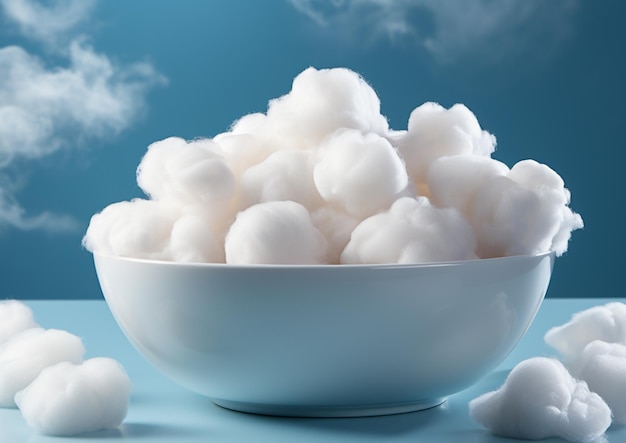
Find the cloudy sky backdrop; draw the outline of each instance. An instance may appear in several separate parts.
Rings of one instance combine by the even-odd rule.
[[[499,139],[494,157],[510,165],[527,157],[548,164],[562,176],[572,193],[572,208],[584,217],[585,229],[575,232],[568,253],[557,261],[550,297],[624,296],[620,276],[624,243],[623,174],[626,144],[623,135],[626,94],[625,30],[621,23],[626,7],[622,1],[434,0],[243,0],[192,1],[0,0],[0,298],[101,298],[90,255],[80,247],[90,216],[112,202],[143,196],[135,183],[135,169],[149,143],[173,135],[189,138],[215,136],[243,114],[265,110],[269,99],[288,93],[293,77],[310,65],[318,68],[344,66],[361,73],[380,95],[383,112],[394,129],[405,129],[410,111],[425,101],[436,101],[447,107],[461,101],[477,114],[480,124]]]

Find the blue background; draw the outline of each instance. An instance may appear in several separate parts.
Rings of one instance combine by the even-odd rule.
[[[572,208],[583,216],[585,228],[574,233],[568,252],[557,260],[549,297],[624,297],[621,286],[624,214],[623,164],[626,160],[624,131],[626,92],[625,26],[626,3],[619,0],[534,2],[525,0],[473,2],[487,11],[495,5],[536,9],[528,19],[505,20],[490,29],[486,17],[467,16],[468,34],[443,39],[457,30],[435,13],[435,2],[419,1],[402,12],[401,20],[411,32],[379,35],[374,25],[383,21],[385,14],[375,9],[351,10],[349,1],[338,7],[322,2],[271,1],[102,1],[96,4],[81,32],[86,33],[93,48],[121,65],[146,60],[168,81],[146,91],[146,109],[121,134],[97,135],[78,145],[37,159],[15,162],[0,172],[22,183],[14,196],[28,216],[47,211],[73,216],[79,227],[63,233],[44,229],[26,230],[0,222],[0,299],[101,298],[90,254],[81,248],[81,240],[91,215],[113,202],[143,195],[135,183],[135,170],[149,143],[173,135],[189,138],[214,135],[227,129],[234,120],[245,114],[266,109],[268,99],[288,93],[293,77],[310,65],[318,68],[344,66],[361,73],[379,94],[383,111],[393,129],[404,129],[411,110],[425,101],[436,101],[447,107],[458,102],[465,103],[477,116],[482,127],[497,135],[498,147],[494,157],[510,165],[527,157],[548,164],[563,177],[572,194]],[[22,36],[14,27],[0,25],[0,47],[20,44],[52,67],[68,62]],[[316,21],[301,5],[313,6],[324,18]],[[454,8],[464,2],[452,0],[443,3]],[[437,51],[428,48],[428,40],[440,44]]]

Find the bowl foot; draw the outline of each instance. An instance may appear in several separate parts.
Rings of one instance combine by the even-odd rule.
[[[218,399],[211,398],[212,402],[224,408],[242,412],[264,415],[295,417],[338,418],[341,417],[358,417],[375,416],[396,414],[419,411],[435,407],[440,405],[447,400],[445,397],[413,402],[375,405],[343,406],[300,406],[278,405],[251,403]]]

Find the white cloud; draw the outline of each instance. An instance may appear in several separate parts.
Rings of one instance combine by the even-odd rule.
[[[509,0],[478,0],[474,1],[456,0],[335,0],[330,2],[321,0],[288,0],[298,11],[329,32],[340,32],[344,36],[358,42],[388,39],[392,41],[409,39],[430,52],[440,61],[452,61],[462,56],[481,54],[488,55],[493,59],[498,59],[507,54],[515,54],[532,41],[541,43],[540,50],[545,50],[560,41],[567,33],[571,16],[578,9],[579,0],[557,0],[548,2]]]
[[[17,45],[0,48],[0,177],[5,185],[0,184],[0,227],[8,225],[20,229],[43,229],[55,231],[71,229],[78,225],[71,217],[44,212],[30,217],[16,199],[12,187],[6,185],[9,180],[5,172],[16,160],[36,160],[63,149],[69,149],[84,145],[86,141],[117,134],[128,127],[145,108],[145,95],[150,88],[166,81],[151,64],[143,62],[126,65],[115,64],[104,54],[96,52],[88,43],[86,36],[72,35],[74,28],[87,19],[94,5],[94,0],[59,0],[45,5],[29,0],[0,0],[0,5],[6,17],[14,23],[26,37],[52,45],[55,55],[65,60],[64,64],[49,65],[44,57],[32,54]],[[61,36],[68,41],[61,42]]]
[[[86,20],[96,4],[96,0],[55,0],[44,5],[33,0],[0,0],[0,4],[6,16],[17,25],[24,35],[47,42],[54,41]]]

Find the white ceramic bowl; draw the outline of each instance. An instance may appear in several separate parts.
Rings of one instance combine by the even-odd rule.
[[[185,264],[115,257],[95,254],[95,265],[105,299],[122,330],[144,357],[171,379],[225,407],[248,412],[294,416],[364,416],[413,411],[439,405],[447,396],[468,387],[500,363],[519,341],[535,317],[547,290],[555,255],[546,253],[534,256],[519,256],[448,263],[411,265],[303,266],[239,266],[220,264]]]

